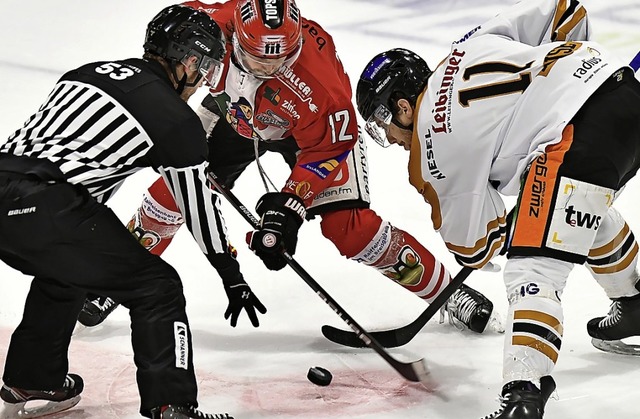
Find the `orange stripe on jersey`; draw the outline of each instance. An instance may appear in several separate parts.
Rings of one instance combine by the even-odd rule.
[[[587,14],[586,10],[582,6],[576,10],[571,19],[560,27],[557,31],[557,35],[555,41],[562,41],[566,40],[569,33],[585,18]]]
[[[487,233],[484,237],[478,239],[473,247],[468,247],[456,245],[447,242],[446,245],[449,250],[462,256],[469,256],[473,255],[477,253],[482,249],[486,248],[488,244],[489,235],[500,228],[506,226],[506,212],[499,216],[495,219],[490,221],[487,225],[486,229]],[[504,238],[500,241],[503,242]]]
[[[561,142],[546,147],[545,152],[533,161],[527,175],[525,183],[522,189],[511,247],[524,247],[543,248],[546,228],[550,221],[551,205],[554,197],[559,168],[562,164],[566,153],[572,145],[574,132],[573,125],[567,125],[563,131]]]
[[[418,131],[417,128],[413,130],[408,168],[409,174],[409,181],[418,191],[422,195],[424,200],[431,206],[431,218],[435,230],[439,230],[442,225],[441,209],[438,196],[435,190],[429,182],[425,181],[422,171],[422,160],[423,154],[421,148],[421,143],[418,137]],[[415,110],[419,109],[422,100],[426,91],[426,89],[417,98]],[[418,112],[414,112],[414,126],[418,127]]]
[[[557,5],[556,11],[554,15],[552,28],[554,32],[556,31],[561,18],[563,16],[567,9],[567,5],[565,1],[559,1]]]

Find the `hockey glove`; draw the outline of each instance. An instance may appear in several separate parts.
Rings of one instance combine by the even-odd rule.
[[[224,314],[225,319],[230,319],[230,323],[232,327],[236,327],[239,316],[243,310],[246,312],[251,322],[254,327],[259,327],[259,321],[255,310],[265,315],[267,310],[254,293],[244,279],[239,269],[239,265],[235,259],[234,255],[229,253],[212,255],[209,259],[222,279],[223,285],[228,298],[228,305]]]
[[[260,257],[267,268],[271,270],[280,270],[286,266],[286,261],[281,254],[285,251],[291,255],[295,253],[298,231],[306,215],[306,210],[302,199],[291,193],[267,193],[261,197],[256,206],[256,210],[261,217],[260,228],[247,234],[247,242],[256,255]]]
[[[230,323],[232,327],[236,327],[238,318],[243,309],[245,310],[251,322],[254,327],[259,327],[259,321],[256,312],[256,310],[262,314],[266,313],[267,310],[241,276],[237,283],[231,283],[223,281],[225,291],[229,301],[228,306],[224,314],[225,319],[230,319]]]

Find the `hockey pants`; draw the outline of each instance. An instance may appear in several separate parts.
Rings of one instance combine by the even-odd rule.
[[[34,277],[27,297],[22,321],[11,337],[3,378],[6,385],[29,389],[50,389],[60,387],[68,371],[67,353],[72,332],[87,292],[109,296],[130,310],[132,342],[141,402],[141,413],[154,407],[170,403],[180,404],[195,403],[197,390],[192,360],[191,337],[185,310],[185,301],[179,276],[171,266],[139,245],[110,209],[94,200],[85,190],[66,183],[48,183],[21,175],[0,173],[0,259],[12,267]]]

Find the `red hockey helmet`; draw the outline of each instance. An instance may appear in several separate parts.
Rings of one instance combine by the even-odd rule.
[[[233,46],[235,59],[242,69],[259,78],[272,78],[284,66],[290,67],[295,62],[299,55],[302,47],[301,22],[300,14],[294,0],[239,0],[234,13],[234,23]]]

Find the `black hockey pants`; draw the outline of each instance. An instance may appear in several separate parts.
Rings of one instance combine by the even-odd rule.
[[[154,407],[166,404],[196,403],[197,390],[192,361],[191,337],[187,320],[181,281],[176,271],[160,258],[150,253],[139,244],[110,209],[96,201],[83,189],[64,182],[46,182],[27,175],[0,172],[0,259],[26,274],[35,276],[27,297],[22,321],[13,334],[8,350],[3,379],[7,385],[21,388],[44,390],[56,388],[62,384],[68,368],[67,352],[72,332],[87,292],[109,296],[130,310],[133,349],[143,414]]]

